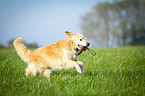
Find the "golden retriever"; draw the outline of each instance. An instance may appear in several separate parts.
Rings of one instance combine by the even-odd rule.
[[[26,69],[26,76],[27,76],[31,75],[36,76],[37,73],[41,73],[42,74],[46,77],[50,77],[51,72],[56,69],[60,69],[64,68],[65,69],[76,68],[77,72],[82,73],[83,71],[83,63],[77,60],[78,55],[77,52],[80,48],[80,46],[82,46],[89,47],[90,43],[88,43],[85,39],[83,35],[76,33],[78,34],[76,34],[72,32],[65,31],[66,35],[67,33],[67,38],[65,38],[61,40],[54,44],[48,45],[44,47],[39,48],[33,51],[28,50],[24,44],[23,45],[23,40],[22,38],[18,38],[15,40],[14,41],[14,46],[18,54],[21,58],[23,60],[28,63],[28,67]]]

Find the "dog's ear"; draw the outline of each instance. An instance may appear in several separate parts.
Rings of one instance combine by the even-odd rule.
[[[75,34],[76,33],[66,31],[64,32],[68,35],[66,36],[72,38]]]

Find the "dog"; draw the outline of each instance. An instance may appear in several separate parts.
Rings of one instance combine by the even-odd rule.
[[[85,40],[84,36],[78,33],[74,34],[76,33],[65,31],[67,38],[65,38],[61,40],[54,44],[48,45],[37,49],[33,51],[28,50],[24,44],[23,45],[23,40],[22,38],[18,38],[13,42],[15,50],[16,50],[18,55],[20,56],[23,61],[28,63],[28,67],[26,69],[26,76],[36,76],[38,72],[39,73],[42,74],[46,77],[49,78],[53,70],[57,69],[62,70],[60,69],[65,69],[76,68],[76,69],[78,73],[82,73],[83,71],[83,66],[84,68],[83,62],[78,61],[77,58],[79,56],[77,53],[81,46],[89,47],[90,43],[89,43]]]

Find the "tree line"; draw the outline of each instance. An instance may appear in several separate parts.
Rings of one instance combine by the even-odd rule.
[[[0,45],[1,50],[3,47],[3,49],[6,48],[13,49],[14,48],[13,43],[13,41],[16,39],[11,39],[13,40],[8,41],[8,45],[6,46],[5,46],[1,44]],[[37,43],[34,42],[32,43],[27,44],[24,40],[24,44],[28,47],[26,48],[38,48],[39,47]]]
[[[81,17],[81,27],[82,31],[91,42],[93,42],[93,46],[98,47],[110,47],[128,45],[139,45],[137,44],[145,45],[145,4],[145,0],[117,0],[112,3],[106,2],[97,4],[92,10]]]

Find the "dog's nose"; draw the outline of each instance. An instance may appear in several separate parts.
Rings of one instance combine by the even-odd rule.
[[[87,47],[91,44],[87,42]]]

